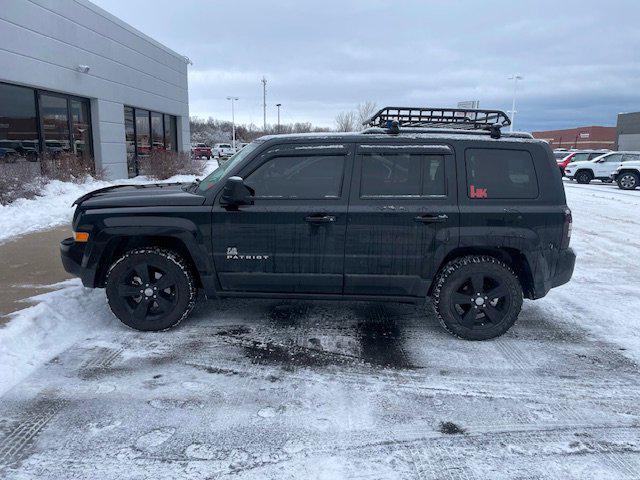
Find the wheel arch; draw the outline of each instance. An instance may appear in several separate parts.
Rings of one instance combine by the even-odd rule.
[[[508,265],[515,272],[522,287],[523,293],[526,298],[534,298],[534,280],[533,275],[529,261],[524,253],[514,248],[502,247],[461,247],[453,250],[442,260],[436,271],[439,273],[448,263],[454,259],[470,255],[485,255],[494,257]],[[432,282],[427,295],[431,295],[436,282]]]
[[[187,264],[191,271],[198,287],[203,287],[201,276],[190,250],[184,240],[176,236],[147,234],[138,236],[124,235],[116,235],[108,239],[97,263],[96,279],[95,282],[98,287],[105,287],[107,273],[113,262],[130,250],[146,247],[157,247],[167,249],[173,251],[182,257]]]
[[[574,178],[578,176],[580,173],[585,172],[589,173],[589,175],[593,178],[591,179],[595,178],[595,174],[594,171],[589,168],[585,167],[579,167],[574,174]]]

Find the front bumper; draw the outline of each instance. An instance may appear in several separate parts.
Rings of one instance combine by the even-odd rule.
[[[60,244],[60,253],[63,266],[66,271],[71,274],[78,277],[82,277],[83,268],[82,267],[82,261],[86,244],[75,242],[73,238],[70,237],[63,240]]]
[[[575,265],[576,255],[572,248],[568,248],[560,251],[558,256],[555,274],[551,280],[551,288],[553,288],[567,283],[571,279]]]

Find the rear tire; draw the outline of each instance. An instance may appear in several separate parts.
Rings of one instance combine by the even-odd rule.
[[[109,305],[113,313],[126,325],[137,330],[146,331],[155,331],[166,330],[179,324],[193,309],[196,299],[196,290],[194,278],[185,261],[172,251],[156,247],[147,247],[129,251],[112,264],[107,274],[106,283],[106,292]]]
[[[484,340],[497,337],[505,333],[517,320],[523,301],[522,287],[515,273],[503,262],[491,256],[466,256],[455,259],[443,267],[437,277],[432,297],[436,312],[441,325],[450,333],[460,338],[468,340]]]
[[[633,190],[640,185],[640,177],[638,174],[631,172],[626,172],[619,175],[617,179],[617,183],[620,189],[625,190]]]
[[[580,184],[589,184],[593,178],[593,174],[590,172],[586,170],[581,170],[576,173],[575,176],[576,181]]]

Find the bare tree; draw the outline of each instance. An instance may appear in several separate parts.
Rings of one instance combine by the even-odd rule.
[[[352,111],[345,111],[338,113],[335,118],[336,130],[343,132],[350,132],[356,130],[356,112]]]
[[[365,101],[358,104],[357,109],[357,120],[359,126],[363,125],[367,120],[369,120],[378,109],[376,103],[372,101]]]

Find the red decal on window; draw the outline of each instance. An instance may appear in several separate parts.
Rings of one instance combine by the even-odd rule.
[[[478,198],[478,199],[482,198],[486,198],[488,197],[486,188],[477,188],[473,185],[470,185],[470,198]]]

